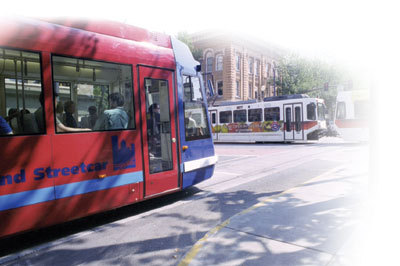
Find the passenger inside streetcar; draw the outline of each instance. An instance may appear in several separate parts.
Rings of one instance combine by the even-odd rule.
[[[149,144],[151,157],[156,156],[161,156],[160,137],[161,132],[160,129],[160,107],[157,103],[153,103],[149,108],[148,112],[147,127],[149,138]]]
[[[62,123],[57,116],[55,116],[56,122],[56,132],[74,132],[87,131],[91,131],[91,129],[89,128],[74,128],[66,126]],[[55,93],[54,102],[54,106],[57,106],[58,99],[58,95],[59,94]]]
[[[110,105],[111,109],[104,111],[103,115],[99,117],[93,130],[101,130],[120,129],[124,129],[128,128],[129,118],[128,114],[126,112],[123,107],[124,105],[124,97],[119,93],[112,93],[109,97]]]
[[[75,112],[76,106],[74,102],[70,100],[70,101],[65,102],[64,106],[65,116],[65,120],[63,120],[63,121],[67,127],[78,128],[76,120],[73,115]]]

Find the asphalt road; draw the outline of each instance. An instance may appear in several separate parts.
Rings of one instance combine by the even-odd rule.
[[[369,146],[332,140],[327,142],[306,144],[217,144],[216,148],[219,159],[213,178],[194,187],[184,191],[76,221],[26,234],[0,242],[1,257],[0,262],[13,265],[177,265],[198,240],[217,225],[236,214],[272,196],[283,192],[343,164],[352,164],[367,175],[369,164]],[[355,174],[350,170],[349,175]]]

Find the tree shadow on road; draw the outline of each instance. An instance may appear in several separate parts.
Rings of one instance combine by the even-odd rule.
[[[351,233],[357,223],[358,211],[357,207],[359,203],[356,198],[344,195],[340,197],[312,202],[297,199],[293,193],[281,194],[282,190],[258,193],[242,190],[217,193],[207,193],[194,187],[187,190],[116,210],[107,214],[95,215],[77,222],[86,223],[83,228],[90,227],[93,232],[89,235],[71,239],[67,242],[30,255],[17,262],[22,265],[28,262],[33,265],[45,265],[49,264],[66,265],[91,264],[130,265],[176,265],[194,245],[212,229],[229,220],[215,235],[210,235],[193,261],[199,260],[204,265],[217,264],[221,258],[228,265],[237,265],[241,263],[248,265],[290,265],[294,260],[298,264],[319,265],[330,260]],[[139,218],[124,222],[119,222],[128,217],[134,217],[140,214]],[[263,201],[260,206],[246,212],[250,208]],[[177,205],[162,209],[161,207],[171,205],[177,201]],[[94,222],[104,215],[100,224]]]

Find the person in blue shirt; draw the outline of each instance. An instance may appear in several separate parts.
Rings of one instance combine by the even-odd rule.
[[[13,134],[13,132],[11,128],[5,119],[1,116],[0,117],[0,135],[8,135]]]
[[[109,95],[109,100],[111,109],[104,111],[103,115],[99,117],[94,127],[94,130],[106,130],[121,129],[125,129],[128,127],[129,117],[123,107],[124,103],[124,96],[119,93],[113,93]]]

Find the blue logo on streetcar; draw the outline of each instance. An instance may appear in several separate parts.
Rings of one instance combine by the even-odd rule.
[[[136,167],[135,152],[135,145],[131,143],[131,148],[127,147],[125,139],[121,141],[121,145],[119,148],[118,136],[112,136],[111,139],[112,143],[113,161],[113,169],[116,170],[131,168],[132,168]]]
[[[280,127],[280,124],[277,122],[273,122],[271,126],[272,131],[279,131]]]

